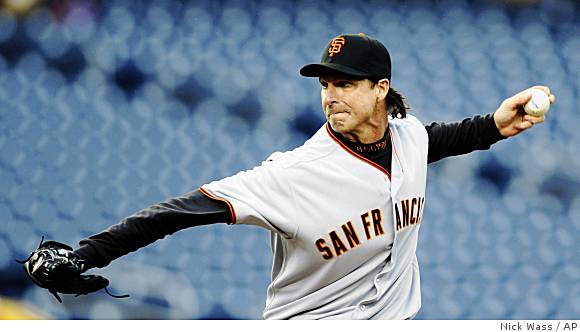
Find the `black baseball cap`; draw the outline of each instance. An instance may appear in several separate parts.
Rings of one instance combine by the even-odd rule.
[[[369,78],[379,80],[385,78],[391,80],[391,60],[390,55],[385,46],[380,41],[361,33],[359,34],[343,34],[332,39],[325,48],[322,54],[321,63],[309,64],[301,68],[300,74],[306,77],[317,77],[329,73],[336,72],[362,78]]]

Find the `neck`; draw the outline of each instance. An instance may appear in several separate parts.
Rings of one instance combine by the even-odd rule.
[[[347,139],[344,135],[339,133],[335,131],[330,127],[331,131],[334,133],[337,138],[352,150],[364,156],[371,157],[377,153],[381,153],[386,150],[390,149],[390,136],[387,128],[380,139],[375,141],[371,143],[363,143],[357,142]]]
[[[369,144],[374,143],[379,141],[383,138],[386,131],[388,127],[388,121],[383,121],[375,125],[364,128],[356,132],[341,133],[346,139],[352,142],[365,144]]]

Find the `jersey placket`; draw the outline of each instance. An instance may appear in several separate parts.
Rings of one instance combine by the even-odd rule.
[[[393,197],[395,197],[402,184],[404,172],[401,160],[395,147],[392,132],[388,131],[391,136],[391,143],[393,151],[391,165],[392,165],[391,172],[385,179],[391,187],[390,196],[391,206],[393,206],[391,227],[393,232],[393,243],[391,249],[391,254],[387,259],[381,271],[374,277],[374,285],[376,293],[373,297],[359,302],[355,314],[355,320],[358,315],[366,317],[366,312],[372,308],[380,299],[383,296],[386,289],[386,283],[392,278],[388,275],[393,272],[392,268],[395,264],[396,254],[395,250],[396,246],[397,234],[395,225],[394,206],[394,201]]]

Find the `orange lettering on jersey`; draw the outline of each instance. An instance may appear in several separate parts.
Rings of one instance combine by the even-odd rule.
[[[328,50],[329,56],[332,57],[336,54],[340,53],[342,49],[342,47],[345,43],[345,38],[343,37],[336,37],[331,41],[331,45]]]
[[[382,217],[380,209],[375,209],[371,211],[373,221],[375,236],[383,235],[384,231],[382,225]]]
[[[336,255],[337,256],[339,256],[348,251],[348,250],[338,235],[336,231],[333,231],[329,233]]]
[[[399,204],[395,203],[395,208],[396,226],[396,231],[398,231],[403,228],[401,221],[400,213],[399,212],[398,205]]]
[[[419,198],[418,201],[418,206],[417,219],[417,223],[420,223],[422,218],[422,209],[424,202],[424,198]]]
[[[342,230],[346,237],[349,244],[350,248],[354,248],[354,247],[359,245],[360,244],[360,240],[353,225],[351,221],[349,221],[341,226]]]
[[[408,199],[406,200],[401,201],[402,210],[403,220],[403,228],[408,227],[409,225],[409,216],[410,210],[409,201]]]
[[[317,239],[314,244],[318,251],[322,254],[322,258],[326,260],[330,260],[347,253],[351,250],[363,245],[365,238],[361,238],[358,234],[360,228],[357,229],[352,221],[348,221],[328,233],[328,237],[324,236]],[[372,240],[372,233],[374,229],[375,238],[385,234],[383,223],[382,212],[380,207],[361,214],[362,227],[365,233],[366,240]],[[395,203],[395,211],[397,211],[397,217],[398,223],[397,230],[401,229],[397,206]]]
[[[365,230],[366,239],[369,240],[371,239],[370,230],[371,223],[368,221],[369,213],[367,212],[361,215],[361,219],[363,224],[364,232]]]
[[[417,198],[412,198],[411,204],[410,217],[410,223],[411,225],[415,224],[416,220],[416,217],[414,215],[415,206],[417,205]]]
[[[334,256],[331,250],[327,245],[326,247],[326,242],[324,239],[320,238],[315,243],[318,250],[322,253],[325,253],[321,256],[326,260],[328,260],[333,258]]]
[[[422,214],[422,210],[424,203],[424,197],[415,197],[413,198],[400,201],[401,212],[399,212],[399,204],[395,203],[394,207],[395,213],[395,228],[397,232],[412,225],[416,225],[421,222]]]

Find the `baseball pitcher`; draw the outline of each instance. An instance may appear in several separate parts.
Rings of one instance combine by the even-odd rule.
[[[423,212],[428,206],[425,190],[428,164],[448,157],[486,149],[500,140],[520,133],[545,120],[544,115],[531,116],[524,112],[524,106],[531,98],[530,88],[504,100],[495,112],[466,119],[460,122],[423,124],[410,113],[404,97],[391,86],[392,68],[390,54],[381,42],[364,34],[347,34],[333,38],[323,50],[321,62],[304,66],[300,71],[303,76],[316,78],[320,81],[321,105],[327,122],[300,147],[284,153],[276,152],[255,168],[203,185],[196,190],[147,208],[128,217],[104,231],[81,241],[77,250],[56,241],[44,242],[24,263],[25,270],[34,282],[55,294],[86,294],[108,286],[108,280],[99,276],[84,274],[88,269],[105,267],[112,261],[177,231],[196,226],[218,223],[255,225],[270,230],[273,255],[272,274],[263,315],[264,319],[412,319],[421,307],[420,275],[416,252],[419,228],[424,221]],[[547,87],[538,86],[549,98],[550,104],[556,100]]]

